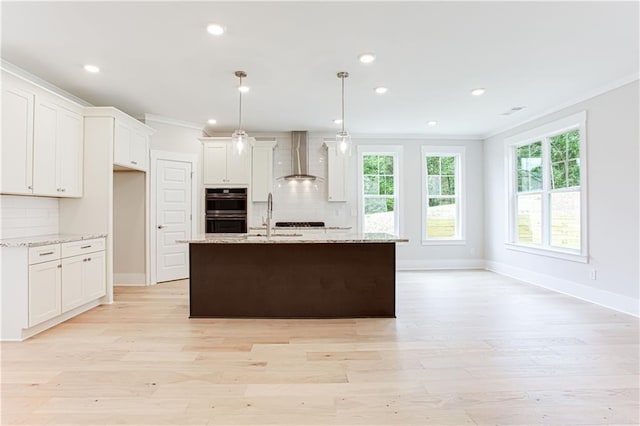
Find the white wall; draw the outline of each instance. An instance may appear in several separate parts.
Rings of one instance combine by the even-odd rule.
[[[324,221],[327,226],[351,226],[351,220],[347,203],[328,203],[327,198],[327,168],[326,163],[327,151],[323,146],[324,138],[320,135],[309,135],[308,143],[309,157],[309,166],[308,173],[320,178],[313,182],[288,181],[281,178],[292,173],[291,154],[291,132],[282,133],[260,133],[251,135],[257,138],[274,138],[278,141],[274,153],[273,221]],[[249,221],[249,226],[260,226],[262,222],[262,217],[266,215],[266,203],[252,203]]]
[[[628,312],[638,314],[639,282],[639,172],[639,134],[638,83],[637,81],[491,137],[485,141],[484,173],[485,177],[485,226],[486,238],[485,255],[490,269],[509,274],[521,279]],[[504,246],[507,239],[507,211],[503,139],[583,110],[587,111],[588,212],[588,238],[590,261],[586,264],[509,250]],[[596,280],[589,279],[592,268],[597,271]]]
[[[348,167],[348,202],[332,203],[327,201],[326,180],[313,183],[290,182],[276,179],[274,185],[274,221],[306,221],[317,220],[324,221],[327,226],[351,226],[355,232],[358,228],[357,157],[357,145],[403,145],[403,154],[401,176],[402,187],[401,236],[408,238],[410,243],[397,245],[397,267],[402,268],[464,268],[484,266],[483,255],[483,146],[480,140],[438,140],[391,138],[354,138],[352,153]],[[462,146],[466,148],[465,170],[467,187],[466,214],[466,243],[461,245],[422,246],[422,220],[421,145],[441,145]],[[252,133],[253,137],[276,137],[278,144],[274,156],[274,177],[277,178],[291,173],[291,133]],[[309,133],[309,173],[325,179],[327,175],[327,151],[322,146],[325,138],[333,140],[334,134]],[[266,211],[265,203],[254,203],[250,221],[251,226],[258,226]]]
[[[202,195],[195,200],[195,212],[203,212],[202,201],[204,195],[202,181],[202,144],[199,140],[203,135],[202,130],[193,125],[185,124],[178,122],[173,123],[169,121],[165,122],[157,121],[151,116],[147,115],[145,118],[145,123],[157,131],[152,135],[150,143],[150,149],[155,150],[179,153],[183,153],[195,155],[197,159],[197,164],[193,180],[197,186],[197,193]],[[194,216],[198,218],[197,223],[197,232],[200,233],[204,232],[204,221],[203,216]],[[152,205],[150,214],[156,214]],[[149,177],[154,180],[154,175]],[[155,232],[152,228],[151,232]]]
[[[146,244],[145,239],[145,190],[146,177],[144,172],[126,171],[114,171],[113,180],[113,263],[114,285],[144,285],[146,275],[145,248]]]
[[[59,229],[59,203],[57,198],[2,195],[0,197],[0,238],[13,238],[52,234],[57,234]]]
[[[358,206],[357,181],[357,145],[403,145],[402,171],[400,169],[401,192],[402,196],[400,218],[401,236],[408,238],[409,242],[405,244],[399,244],[397,248],[397,267],[402,268],[446,268],[444,269],[483,267],[483,174],[482,167],[483,149],[482,142],[477,140],[446,140],[386,138],[382,139],[355,139],[352,156],[349,163],[349,184],[348,189],[350,207],[356,215]],[[466,215],[466,242],[460,245],[422,245],[422,202],[421,149],[422,145],[443,146],[465,146],[465,176],[466,187],[464,191],[466,197],[464,210]],[[352,215],[352,224],[357,227],[357,216]]]

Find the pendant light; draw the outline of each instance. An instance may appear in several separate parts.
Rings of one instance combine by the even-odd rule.
[[[246,148],[248,144],[248,136],[246,132],[242,128],[242,94],[248,91],[248,87],[242,85],[242,79],[248,76],[244,71],[236,71],[235,76],[239,78],[239,83],[238,87],[239,93],[239,120],[238,129],[233,132],[232,137],[232,145],[235,153],[242,154]]]
[[[336,140],[337,146],[340,152],[344,155],[351,155],[351,137],[347,131],[345,131],[344,108],[344,79],[348,77],[350,73],[342,71],[337,73],[337,77],[341,79],[342,95],[342,130],[336,134]]]

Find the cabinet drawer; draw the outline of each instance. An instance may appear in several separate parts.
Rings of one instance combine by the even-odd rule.
[[[34,247],[29,248],[29,264],[33,264],[56,260],[60,258],[60,244],[54,244],[50,245]]]
[[[81,255],[85,253],[88,253],[105,250],[105,238],[96,238],[98,239],[93,239],[70,242],[62,244],[62,257],[64,258],[72,256]]]

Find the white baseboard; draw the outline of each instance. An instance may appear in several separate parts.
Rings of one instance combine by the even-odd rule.
[[[113,277],[114,281],[114,286],[145,286],[147,285],[146,281],[146,277],[144,273],[114,273]]]
[[[486,269],[507,276],[544,288],[571,296],[637,317],[640,317],[640,301],[630,297],[598,289],[571,281],[557,278],[552,276],[536,272],[494,261],[486,261]]]
[[[396,269],[401,271],[422,270],[444,270],[467,269],[485,269],[485,261],[482,259],[448,259],[444,260],[423,259],[419,260],[396,260]]]
[[[57,325],[63,323],[63,322],[100,305],[100,298],[75,308],[74,309],[30,328],[22,329],[18,335],[6,336],[2,336],[2,341],[22,341]]]

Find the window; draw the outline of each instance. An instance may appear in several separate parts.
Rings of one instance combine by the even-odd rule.
[[[548,251],[541,253],[574,260],[586,261],[586,192],[584,184],[586,180],[585,131],[586,113],[582,112],[506,140],[507,156],[510,173],[509,198],[510,244],[521,248]]]
[[[448,147],[422,146],[423,213],[423,243],[446,243],[459,242],[463,240],[462,199],[462,167],[464,147]]]
[[[358,146],[359,156],[358,160],[360,203],[360,218],[359,222],[362,233],[386,233],[398,236],[400,232],[399,221],[399,157],[402,151],[401,147],[395,147]]]

